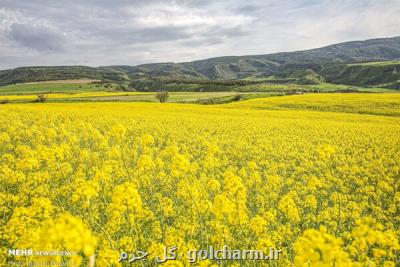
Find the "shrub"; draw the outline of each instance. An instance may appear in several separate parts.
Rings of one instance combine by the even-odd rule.
[[[162,103],[167,102],[165,101],[169,98],[169,94],[168,91],[164,90],[160,90],[162,91],[158,91],[155,97],[160,103]]]
[[[240,101],[242,99],[242,95],[238,94],[233,97],[233,101]]]
[[[37,98],[34,102],[42,103],[46,101],[48,97],[46,94],[39,94],[38,93]]]
[[[2,99],[1,101],[0,99],[0,104],[6,104],[10,102],[9,99]]]

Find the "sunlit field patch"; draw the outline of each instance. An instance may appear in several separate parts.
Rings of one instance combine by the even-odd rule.
[[[320,111],[337,112],[356,113],[395,116],[400,116],[400,94],[371,94],[349,93],[344,94],[336,93],[325,93],[316,95],[312,94],[296,95],[270,98],[258,99],[230,104],[225,106],[235,108],[258,109],[283,110],[307,110]]]

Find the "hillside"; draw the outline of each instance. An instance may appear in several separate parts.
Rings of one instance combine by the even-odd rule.
[[[337,65],[326,68],[323,69],[321,73],[328,81],[338,83],[359,86],[367,85],[370,86],[378,86],[384,88],[400,89],[400,61],[385,61],[381,62],[375,62],[351,64]]]
[[[181,63],[159,63],[134,66],[109,66],[97,67],[75,66],[43,67],[26,67],[0,71],[0,85],[4,85],[25,82],[64,79],[76,79],[85,78],[119,82],[124,82],[160,79],[161,78],[173,78],[201,80],[235,80],[239,79],[254,80],[263,80],[273,83],[284,83],[291,82],[299,84],[315,84],[327,81],[332,83],[362,86],[373,86],[382,85],[388,88],[399,88],[398,64],[396,60],[400,60],[400,37],[394,37],[342,43],[310,50],[262,55],[238,56],[220,57]],[[379,64],[355,64],[355,63],[378,62],[382,61],[395,61],[394,63],[385,65]]]
[[[37,66],[33,67],[24,67],[0,71],[0,86],[17,83],[56,80],[83,79],[97,79],[115,81],[124,81],[126,73],[110,67],[102,67],[72,66],[66,66],[46,67]]]
[[[314,72],[318,75],[327,65],[340,65],[344,63],[352,63],[393,60],[400,59],[400,37],[376,39],[364,41],[349,42],[320,48],[302,51],[271,54],[267,55],[239,56],[221,57],[182,63],[166,63],[141,65],[132,67],[124,66],[119,67],[128,72],[134,78],[152,76],[150,77],[169,76],[193,78],[218,79],[222,80],[229,79],[241,79],[249,77],[258,78],[272,78],[283,79],[292,78],[297,79],[298,71],[306,73]],[[305,74],[300,78],[305,78]]]

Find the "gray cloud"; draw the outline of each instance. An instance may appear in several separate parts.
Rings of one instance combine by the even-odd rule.
[[[260,10],[260,6],[252,5],[246,4],[248,5],[240,6],[241,7],[237,8],[237,12],[242,13],[253,14],[259,11]]]
[[[178,62],[225,55],[260,54],[282,51],[290,51],[311,48],[344,41],[400,35],[399,23],[400,2],[396,0],[342,0],[338,1],[322,0],[247,0],[245,4],[239,0],[213,1],[209,0],[115,0],[111,2],[107,0],[76,0],[64,1],[42,0],[19,1],[11,0],[0,0],[0,69],[32,65],[66,65],[71,64],[100,65],[125,64],[132,65],[144,63],[172,61]]]
[[[23,47],[30,48],[39,51],[47,52],[52,51],[63,51],[64,36],[57,31],[49,27],[38,25],[12,23],[7,33],[8,37],[19,45]]]

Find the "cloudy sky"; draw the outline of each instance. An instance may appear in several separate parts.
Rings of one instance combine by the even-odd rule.
[[[36,65],[131,65],[156,62],[179,62],[228,55],[264,54],[282,51],[291,51],[318,47],[339,42],[400,35],[400,0],[222,0],[54,0],[0,0],[0,69]]]

